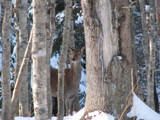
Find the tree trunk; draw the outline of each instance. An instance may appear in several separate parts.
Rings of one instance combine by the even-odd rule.
[[[160,0],[155,0],[155,4],[156,12],[156,16],[157,30],[157,35],[159,39],[160,42]],[[159,52],[159,57],[160,55],[160,50]],[[160,67],[160,66],[159,65],[159,67]]]
[[[70,41],[69,48],[71,48],[75,49],[75,45],[74,32],[74,26],[73,13],[73,7],[72,8],[71,17],[70,26],[71,24],[70,29]],[[79,111],[80,107],[79,102],[79,95],[78,93],[74,101],[73,106],[73,111]],[[72,6],[75,6],[74,5],[74,0],[72,0]],[[68,54],[68,56],[69,56],[69,55]],[[69,59],[70,61],[70,58]]]
[[[32,50],[33,68],[33,87],[32,85],[33,92],[34,110],[36,120],[46,120],[48,119],[48,115],[47,96],[47,74],[46,55],[46,16],[46,2],[43,0],[38,0],[40,1],[34,0],[33,1],[33,33]]]
[[[21,0],[19,4],[20,5],[19,14],[19,57],[20,61],[19,61],[21,65],[24,55],[27,45],[28,39],[28,32],[27,17],[28,5],[28,1],[26,0]],[[28,62],[25,63],[24,68],[21,74],[21,79],[23,79],[21,88],[19,98],[19,115],[22,116],[27,117],[29,113],[28,106],[29,103],[28,98],[28,82],[29,84],[28,77],[28,71],[29,59]]]
[[[50,49],[50,55],[52,55],[52,50],[54,42],[55,30],[55,12],[56,4],[55,0],[51,0],[51,4],[50,17],[51,20],[50,25],[50,29],[51,31],[50,32],[51,36],[50,34],[51,38]]]
[[[4,3],[4,14],[2,30],[2,77],[1,75],[2,79],[2,99],[3,97],[2,106],[2,110],[1,119],[4,120],[10,120],[11,118],[11,97],[10,80],[10,30],[11,26],[12,10],[12,1],[10,0],[5,0]]]
[[[160,43],[160,0],[155,0],[155,9],[156,9],[157,36],[159,40],[159,43]],[[157,96],[156,85],[155,85],[155,91],[154,92],[155,93],[155,108],[158,113],[160,112],[159,110],[159,107],[160,105],[159,105],[159,99],[157,98],[158,96]],[[158,69],[160,69],[160,66],[158,66]],[[160,56],[160,51],[158,51],[159,52],[159,56]],[[160,49],[159,50],[160,50]],[[158,71],[159,71],[159,70]]]
[[[50,80],[50,58],[51,56],[50,51],[51,51],[50,49],[52,48],[51,44],[53,45],[51,41],[54,39],[51,39],[51,33],[50,24],[51,20],[50,15],[50,10],[51,0],[46,0],[46,52],[47,50],[46,54],[46,58],[47,72],[47,95],[48,111],[48,119],[51,119],[52,115],[52,97],[51,93]]]
[[[2,12],[2,0],[0,0],[0,24],[2,20],[1,16]],[[0,30],[0,37],[2,33],[1,32]],[[0,28],[1,30],[2,25]]]
[[[65,16],[64,31],[63,36],[62,51],[61,56],[59,61],[58,76],[58,96],[57,94],[58,98],[58,115],[57,120],[63,120],[64,112],[64,96],[63,98],[64,94],[64,76],[65,62],[67,58],[68,48],[70,36],[70,25],[71,13],[72,1],[70,0],[65,0],[66,4],[65,11]]]
[[[14,80],[14,85],[15,85],[19,70],[20,66],[20,62],[18,61],[20,61],[19,54],[19,0],[15,0],[14,9],[14,17],[15,23],[14,28],[16,39],[16,66]],[[19,114],[19,100],[18,100],[16,104],[15,102],[16,106],[15,109],[14,116],[18,116]],[[17,97],[19,98],[19,96]]]
[[[148,70],[147,85],[147,102],[148,106],[149,106],[153,109],[155,109],[154,96],[154,84],[155,82],[154,77],[155,73],[154,75],[155,71],[155,48],[156,44],[155,40],[156,41],[154,37],[155,27],[155,1],[153,0],[148,2],[150,3],[150,6],[149,22],[149,66]]]
[[[12,105],[12,117],[13,119],[16,111],[16,109],[15,109],[17,104],[16,104],[18,100],[19,96],[18,98],[20,92],[22,81],[21,74],[23,70],[24,72],[24,70],[25,63],[28,63],[30,59],[31,52],[31,48],[32,38],[33,30],[32,30],[30,35],[30,39],[29,39],[27,47],[25,52],[21,66],[20,66],[18,74],[15,85],[13,92],[11,103]]]
[[[144,57],[145,60],[146,72],[146,80],[147,78],[149,63],[149,38],[148,29],[146,17],[146,13],[147,13],[145,9],[145,1],[143,0],[139,0],[140,10],[141,14],[141,18],[142,30],[142,36],[143,34],[142,38],[143,48],[144,46],[143,51],[145,59]]]
[[[95,1],[91,0],[82,0],[82,7],[84,18],[85,37],[86,51],[86,67],[87,87],[87,91],[85,107],[85,113],[82,119],[84,119],[84,117],[88,112],[96,110],[101,110],[108,113],[113,114],[116,118],[120,118],[120,116],[123,120],[127,120],[126,116],[122,113],[125,108],[129,103],[128,103],[130,96],[128,99],[129,92],[131,89],[131,57],[132,57],[131,53],[130,20],[130,10],[125,8],[128,4],[128,1],[124,0],[116,0],[112,1],[108,0]]]

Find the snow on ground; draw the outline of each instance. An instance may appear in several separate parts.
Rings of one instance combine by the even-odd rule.
[[[133,105],[130,112],[126,115],[131,118],[132,117],[136,116],[137,118],[137,120],[143,119],[144,120],[160,120],[160,114],[157,113],[149,107],[137,97],[135,93],[133,93]]]
[[[114,117],[110,115],[100,111],[95,111],[90,113],[87,115],[91,117],[91,119],[89,120],[114,120]],[[80,120],[80,119],[82,116],[84,112],[84,108],[82,109],[78,112],[76,113],[72,116],[68,116],[64,117],[64,120]],[[33,117],[15,117],[15,120],[35,120],[35,118]],[[52,117],[52,120],[57,120],[57,118],[56,117]]]

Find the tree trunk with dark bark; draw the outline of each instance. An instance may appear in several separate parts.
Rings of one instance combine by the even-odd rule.
[[[82,7],[84,18],[85,37],[86,51],[86,67],[87,87],[87,91],[85,107],[85,113],[81,120],[85,119],[84,117],[88,112],[96,110],[101,110],[108,113],[112,114],[118,118],[122,118],[123,120],[127,120],[125,115],[126,111],[123,111],[128,104],[131,104],[130,96],[131,86],[131,57],[132,59],[131,50],[131,44],[130,21],[130,9],[126,8],[128,5],[128,1],[124,0],[111,0],[113,1],[107,0],[96,1],[90,0],[82,0]]]
[[[156,62],[155,58],[156,42],[155,42],[156,40],[154,36],[155,28],[155,1],[153,0],[148,2],[150,3],[150,6],[149,21],[149,64],[147,78],[147,102],[148,106],[149,106],[153,109],[155,109],[154,94],[154,88],[155,78],[154,80],[155,76],[154,78],[155,72],[155,62]]]
[[[11,97],[10,80],[10,30],[11,26],[12,10],[12,1],[10,0],[5,0],[4,3],[4,14],[2,30],[2,76],[1,74],[2,80],[2,97],[3,99],[2,104],[2,108],[1,119],[4,120],[11,120]]]

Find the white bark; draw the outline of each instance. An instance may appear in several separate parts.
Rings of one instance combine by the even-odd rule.
[[[47,97],[47,75],[46,56],[46,28],[45,24],[46,20],[45,13],[46,15],[46,5],[44,0],[38,0],[40,1],[34,0],[33,1],[33,33],[32,50],[33,68],[33,85],[32,87],[33,91],[34,109],[35,116],[36,120],[47,120],[48,118],[48,114]]]
[[[28,39],[27,19],[28,1],[26,0],[21,0],[19,6],[20,4],[19,15],[19,56],[20,61],[19,61],[21,65],[24,55],[27,45]],[[25,63],[24,68],[21,74],[21,78],[23,79],[22,84],[22,85],[19,98],[19,115],[22,116],[27,117],[29,115],[28,104],[29,104],[28,97],[28,82],[29,84],[28,75],[28,65],[29,59],[28,62]]]

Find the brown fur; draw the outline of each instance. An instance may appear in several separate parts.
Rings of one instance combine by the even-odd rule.
[[[84,49],[77,50],[73,50],[72,48],[70,55],[71,60],[70,69],[65,69],[64,84],[64,95],[65,105],[67,113],[68,114],[72,114],[72,112],[73,102],[78,93],[80,80],[81,78],[81,57],[83,50]],[[54,68],[51,68],[51,74],[50,72],[51,82],[50,80],[51,88],[52,96],[55,97],[57,97],[58,81],[58,70]]]

